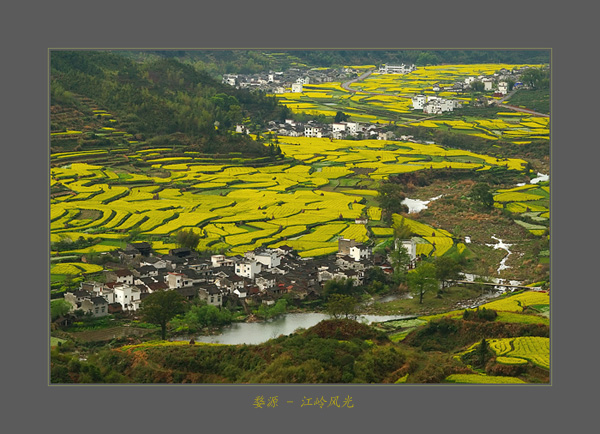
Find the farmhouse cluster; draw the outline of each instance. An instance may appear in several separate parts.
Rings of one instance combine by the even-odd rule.
[[[356,71],[351,68],[327,69],[309,69],[291,68],[285,71],[275,72],[271,71],[262,73],[252,74],[223,74],[222,83],[230,85],[240,89],[260,90],[269,93],[279,94],[289,92],[302,92],[303,88],[302,86],[308,84],[314,84],[345,80],[355,75]]]
[[[269,122],[267,129],[265,131],[266,134],[294,137],[309,137],[339,139],[366,139],[393,140],[396,136],[390,131],[386,131],[381,124],[377,124],[353,122],[336,122],[329,124],[321,123],[311,120],[305,123],[295,121],[291,119],[286,119],[284,123]],[[243,125],[236,125],[236,132],[241,133],[249,134],[249,130]]]
[[[367,270],[376,265],[391,274],[392,270],[388,259],[380,255],[373,255],[370,247],[351,239],[339,238],[337,255],[318,258],[300,258],[291,247],[284,245],[272,249],[260,248],[237,256],[213,255],[208,259],[200,257],[198,253],[187,248],[171,249],[167,255],[154,255],[149,243],[143,242],[128,244],[125,250],[119,250],[120,264],[110,264],[111,270],[105,270],[106,283],[83,281],[77,291],[65,293],[64,299],[71,304],[72,309],[97,317],[117,312],[133,312],[139,309],[144,298],[156,291],[177,291],[187,299],[199,298],[210,305],[218,306],[241,303],[243,307],[261,304],[273,305],[284,293],[298,299],[311,299],[318,298],[326,281],[337,279],[353,279],[356,284],[362,284]],[[415,240],[405,240],[404,244],[412,260],[416,261]]]

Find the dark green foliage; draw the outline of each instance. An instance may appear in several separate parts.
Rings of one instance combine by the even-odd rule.
[[[184,312],[184,306],[185,300],[177,291],[171,290],[163,291],[154,292],[144,299],[141,304],[140,314],[144,321],[161,326],[161,336],[163,340],[166,339],[166,325],[175,316]]]
[[[334,294],[345,295],[353,295],[359,291],[359,287],[355,286],[355,283],[353,279],[349,278],[350,279],[336,279],[330,280],[326,282],[323,288],[322,297],[324,300],[328,300],[330,296]]]
[[[51,319],[54,320],[69,313],[72,305],[68,302],[62,298],[56,300],[52,300],[50,305],[51,315]]]
[[[98,105],[104,108],[119,120],[121,128],[132,134],[142,134],[151,137],[161,136],[174,138],[181,144],[196,145],[207,153],[241,151],[246,154],[267,155],[268,150],[245,135],[232,135],[228,133],[247,116],[260,124],[287,114],[287,110],[278,106],[276,99],[260,92],[252,93],[246,90],[239,90],[220,83],[207,74],[175,59],[160,59],[138,63],[118,54],[107,52],[85,51],[53,51],[50,56],[51,78],[51,99],[52,105],[72,101],[71,93],[90,98]],[[215,122],[219,122],[219,130],[214,130]]]
[[[521,336],[534,336],[549,337],[549,327],[541,324],[520,324],[491,321],[487,322],[455,320],[447,318],[431,321],[425,326],[410,333],[402,342],[408,345],[418,347],[426,351],[441,351],[448,352],[471,345],[483,339],[516,337]]]
[[[442,282],[442,289],[444,289],[449,281],[458,279],[462,270],[462,267],[459,261],[449,256],[441,256],[436,258],[434,263],[435,269],[435,274],[436,278]]]
[[[394,249],[389,255],[392,267],[393,267],[393,280],[395,284],[398,284],[406,282],[408,269],[411,261],[410,257],[405,247],[400,244],[397,249]],[[394,227],[394,228],[396,232],[396,227]],[[401,238],[397,238],[400,240]]]
[[[356,309],[359,302],[353,297],[348,295],[338,294],[331,294],[326,305],[326,312],[334,318],[338,319],[343,317],[347,319],[349,318],[354,319],[356,316]]]
[[[469,321],[494,321],[498,316],[496,311],[492,309],[480,308],[475,309],[477,310],[465,310],[463,314],[463,319]]]
[[[540,89],[549,89],[550,85],[550,70],[541,68],[531,68],[521,75],[521,80],[525,86],[529,86],[533,88]]]
[[[386,222],[390,222],[392,214],[397,213],[408,212],[408,207],[401,203],[406,197],[404,193],[404,187],[394,182],[385,181],[381,183],[378,189],[378,194],[376,197],[377,202],[382,209],[382,216]]]
[[[421,261],[416,268],[407,273],[407,283],[414,295],[419,297],[419,303],[422,304],[424,294],[427,292],[431,292],[437,290],[438,286],[438,282],[435,275],[435,266],[431,263]]]
[[[484,84],[482,81],[475,81],[471,83],[471,89],[476,92],[483,92],[484,90],[485,85]]]
[[[350,116],[340,111],[337,111],[334,119],[334,123],[335,121],[336,123],[348,121],[348,120]]]
[[[64,238],[59,241],[55,242],[51,244],[51,250],[59,252],[64,251],[87,248],[96,244],[102,241],[100,238],[96,238],[90,237],[85,238],[82,236],[80,236],[74,241],[68,238]]]
[[[185,247],[193,250],[196,248],[200,240],[201,236],[197,233],[190,229],[188,230],[183,230],[179,231],[176,235],[176,243],[181,247]]]
[[[488,184],[480,182],[475,184],[471,190],[470,196],[478,205],[484,209],[489,210],[493,208],[494,200],[492,192]]]
[[[286,299],[280,298],[274,305],[270,306],[264,305],[266,304],[261,304],[255,314],[260,318],[264,319],[268,319],[285,313],[287,309],[287,305],[288,303]]]
[[[204,303],[199,305],[193,306],[184,314],[172,319],[170,323],[173,328],[177,330],[185,330],[189,332],[196,332],[206,327],[218,327],[229,324],[231,323],[233,315],[228,309],[222,308],[220,309],[213,305],[208,305]]]

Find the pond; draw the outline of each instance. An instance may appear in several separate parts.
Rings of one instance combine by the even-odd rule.
[[[192,336],[196,342],[215,343],[228,344],[232,345],[239,344],[259,344],[282,335],[289,335],[299,328],[310,328],[325,319],[331,318],[328,315],[320,313],[289,313],[264,322],[242,323],[235,323],[228,326],[224,327],[220,334],[208,336]],[[407,315],[361,315],[356,319],[360,322],[368,322],[366,323],[385,321],[397,319],[404,319],[413,316]],[[176,340],[189,340],[191,336],[174,338]]]
[[[401,203],[407,206],[410,213],[417,213],[425,209],[427,209],[427,205],[432,201],[436,200],[442,197],[442,195],[440,195],[429,199],[425,201],[416,199],[405,198]]]

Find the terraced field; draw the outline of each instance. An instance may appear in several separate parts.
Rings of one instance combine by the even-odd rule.
[[[272,246],[287,244],[300,251],[303,256],[328,254],[335,251],[337,235],[365,242],[372,237],[389,236],[389,229],[380,225],[381,209],[373,205],[375,190],[379,182],[390,175],[410,171],[460,166],[476,170],[501,164],[517,171],[524,169],[525,161],[516,159],[499,162],[493,158],[468,152],[409,142],[370,140],[357,142],[299,137],[281,137],[280,146],[287,159],[285,164],[256,167],[240,164],[215,164],[192,152],[181,161],[174,156],[171,149],[145,149],[127,155],[127,160],[151,163],[150,170],[125,170],[104,164],[107,153],[76,153],[56,154],[52,156],[51,187],[59,185],[70,193],[55,197],[51,202],[51,229],[53,240],[74,233],[101,238],[105,241],[92,247],[98,252],[119,248],[114,238],[136,229],[160,249],[173,242],[172,236],[182,228],[196,228],[201,235],[200,249],[223,249],[232,255],[261,245]],[[453,246],[452,233],[409,219],[405,219],[412,232],[422,237],[419,253],[442,255]],[[471,163],[459,163],[450,159],[458,156],[475,161]],[[355,224],[354,220],[363,217],[371,219],[369,225]],[[370,187],[363,190],[350,187],[358,182]],[[88,162],[77,162],[83,155]],[[245,224],[252,224],[256,227],[250,230]],[[361,169],[371,169],[365,176]]]

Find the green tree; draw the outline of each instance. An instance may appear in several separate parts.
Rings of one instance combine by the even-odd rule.
[[[58,299],[53,301],[52,299],[50,308],[51,312],[51,319],[54,320],[58,318],[67,314],[71,309],[72,305],[64,299]]]
[[[338,123],[340,122],[344,122],[348,120],[350,116],[349,115],[344,113],[341,111],[337,111],[334,120],[334,122]]]
[[[410,289],[412,290],[413,294],[419,297],[419,303],[423,304],[423,296],[425,292],[437,290],[438,286],[438,282],[435,276],[435,267],[432,263],[424,262],[420,262],[415,269],[408,272],[407,275],[407,281]]]
[[[394,238],[401,240],[409,239],[411,237],[412,233],[412,232],[409,227],[405,224],[404,220],[404,216],[397,222],[393,222],[392,226],[394,233]]]
[[[184,312],[185,308],[185,299],[175,290],[153,292],[141,302],[140,316],[146,322],[161,326],[161,336],[162,340],[166,340],[166,327],[168,322],[175,316]]]
[[[488,352],[489,350],[489,346],[485,338],[480,342],[480,343],[477,349],[477,354],[476,365],[479,367],[484,367],[486,362],[489,358]]]
[[[470,193],[470,197],[485,209],[490,209],[493,207],[494,201],[493,195],[491,189],[487,183],[480,182],[474,185]]]
[[[336,319],[344,317],[347,319],[355,319],[357,315],[356,312],[358,301],[353,297],[348,295],[338,294],[332,294],[329,298],[325,308],[326,312],[330,315]]]
[[[381,183],[378,189],[378,194],[376,197],[377,202],[382,209],[382,214],[385,222],[390,222],[392,219],[392,214],[404,212],[408,212],[408,207],[402,204],[402,202],[406,197],[403,191],[403,186],[390,181]]]
[[[181,247],[186,247],[192,250],[196,248],[201,238],[199,234],[195,232],[191,229],[187,230],[183,230],[179,231],[176,235],[176,243]]]
[[[441,256],[436,258],[434,263],[435,267],[435,275],[437,279],[441,281],[442,285],[442,289],[444,289],[449,280],[457,280],[460,276],[462,269],[460,262],[453,258],[448,256]]]
[[[349,278],[347,279],[333,279],[326,282],[323,289],[323,295],[326,300],[332,295],[336,294],[347,295],[352,295],[356,290],[354,279]]]
[[[406,277],[411,260],[408,252],[406,248],[400,244],[397,248],[390,253],[390,260],[393,270],[393,275],[394,281],[397,285],[406,281]]]
[[[484,83],[480,81],[475,81],[470,84],[471,88],[474,92],[480,92],[484,91]]]

